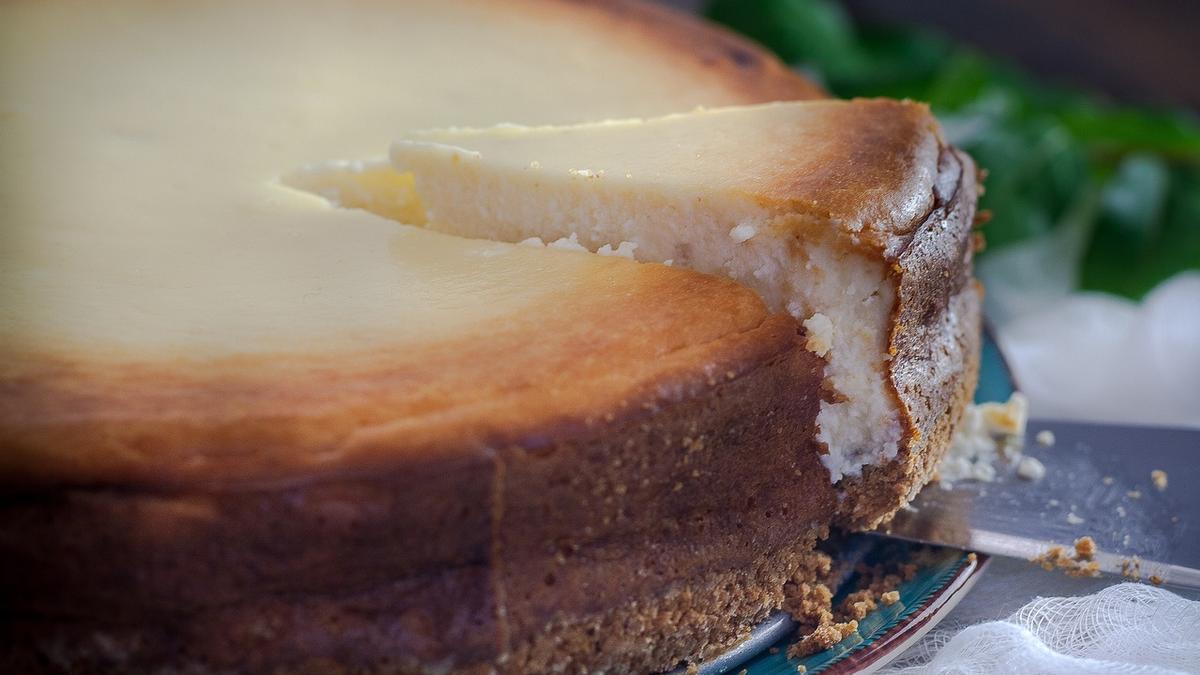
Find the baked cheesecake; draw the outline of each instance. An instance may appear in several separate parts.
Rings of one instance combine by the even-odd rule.
[[[508,236],[458,237],[428,218],[426,179],[390,164],[387,144],[415,128],[561,124],[816,97],[821,92],[748,43],[690,19],[631,2],[372,2],[317,0],[165,4],[148,0],[40,0],[0,4],[0,131],[4,244],[0,249],[0,552],[0,669],[15,672],[651,672],[712,656],[785,601],[788,585],[813,578],[813,548],[840,509],[852,523],[887,509],[847,507],[873,491],[895,505],[895,485],[869,485],[873,463],[835,485],[818,417],[843,394],[825,384],[832,361],[808,328],[759,288],[686,268],[562,248],[513,244]],[[922,302],[946,301],[901,338],[937,351],[962,278],[931,275]],[[936,259],[959,242],[959,221],[928,216],[903,250]],[[938,454],[936,439],[918,447],[903,430],[894,461],[879,464],[881,477]],[[960,370],[944,397],[970,385],[973,344],[968,336],[944,370]],[[932,215],[961,202],[937,192]],[[952,324],[966,331],[973,304]],[[616,240],[605,253],[631,253]]]
[[[970,237],[976,194],[973,164],[947,144],[926,105],[888,100],[824,100],[702,110],[654,118],[534,127],[506,124],[485,129],[446,129],[411,133],[391,146],[393,168],[416,179],[411,203],[420,204],[427,228],[465,236],[504,240],[571,241],[588,250],[624,250],[640,261],[664,262],[730,278],[756,291],[773,311],[790,313],[806,325],[809,347],[828,360],[826,374],[833,398],[823,403],[818,421],[823,463],[833,481],[846,481],[851,498],[843,504],[843,515],[855,526],[871,527],[892,514],[926,482],[954,420],[971,394],[975,337],[978,333],[978,296],[970,276]],[[869,486],[861,482],[866,466],[877,474]]]

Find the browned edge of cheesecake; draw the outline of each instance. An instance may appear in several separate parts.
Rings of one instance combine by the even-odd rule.
[[[982,288],[972,276],[972,232],[979,189],[975,165],[967,155],[949,146],[941,147],[932,208],[910,235],[891,238],[883,252],[897,290],[889,347],[889,381],[903,416],[906,431],[896,460],[865,467],[861,476],[843,479],[840,483],[845,492],[837,524],[848,529],[871,529],[887,521],[932,478],[966,406],[971,400],[977,383],[981,334]]]

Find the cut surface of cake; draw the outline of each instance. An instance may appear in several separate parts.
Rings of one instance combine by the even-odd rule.
[[[833,484],[818,419],[840,390],[823,385],[840,350],[835,331],[757,286],[679,254],[674,266],[513,243],[508,233],[468,233],[487,222],[464,217],[459,236],[428,215],[438,198],[422,174],[397,171],[386,157],[388,145],[411,129],[512,124],[547,125],[818,97],[821,92],[752,45],[688,18],[632,2],[233,0],[183,4],[136,0],[39,0],[0,4],[0,202],[4,207],[4,245],[0,247],[0,524],[0,669],[17,672],[653,672],[714,655],[783,603],[786,585],[811,576],[813,549],[839,510],[854,524],[899,503],[893,484],[849,492]],[[902,355],[923,345],[941,355],[946,312],[961,311],[955,327],[971,323],[975,305],[958,308],[960,276],[915,290],[932,311],[896,342]],[[897,260],[936,259],[959,238],[918,223]],[[947,214],[968,192],[939,192],[954,154],[937,142],[936,180],[910,178]],[[943,365],[969,387],[973,344],[967,338]],[[908,439],[904,408],[893,403],[902,430],[897,457],[924,457]],[[589,247],[628,255],[630,247],[577,233]],[[892,292],[907,298],[904,274]],[[449,175],[446,196],[464,183]],[[632,253],[646,261],[647,238]]]
[[[971,394],[979,295],[970,276],[971,234],[976,196],[974,168],[969,159],[947,146],[933,117],[924,105],[886,100],[792,102],[696,111],[651,119],[617,120],[565,126],[433,130],[411,134],[392,145],[391,160],[398,171],[411,173],[428,228],[462,235],[510,241],[567,239],[589,250],[622,249],[639,260],[662,262],[729,277],[756,291],[774,311],[786,311],[807,325],[809,348],[826,358],[834,399],[824,403],[818,421],[827,452],[822,459],[833,481],[861,479],[864,467],[898,466],[890,494],[855,492],[845,514],[856,524],[871,526],[890,514],[926,482],[947,439],[946,419],[956,419]]]

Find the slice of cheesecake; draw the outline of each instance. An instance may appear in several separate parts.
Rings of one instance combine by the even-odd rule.
[[[823,403],[818,422],[830,479],[847,483],[850,497],[841,512],[850,524],[869,527],[888,517],[926,482],[972,389],[978,328],[978,292],[971,280],[971,231],[976,198],[975,169],[968,158],[948,146],[925,105],[887,100],[781,103],[703,110],[654,118],[536,127],[507,124],[485,129],[447,129],[414,133],[392,145],[391,160],[398,171],[411,173],[428,228],[461,235],[517,242],[533,237],[549,242],[564,238],[594,252],[606,247],[630,251],[637,260],[664,262],[730,278],[756,291],[773,310],[791,313],[808,328],[808,347],[829,361],[826,372],[833,400]]]

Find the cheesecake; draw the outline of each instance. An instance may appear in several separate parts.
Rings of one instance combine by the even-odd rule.
[[[512,241],[569,241],[587,250],[621,250],[642,261],[666,263],[730,278],[755,291],[773,311],[791,314],[806,326],[808,347],[829,362],[825,372],[832,399],[823,402],[818,421],[823,463],[832,479],[853,488],[841,511],[853,526],[872,527],[888,517],[928,480],[937,449],[946,445],[951,420],[957,419],[974,386],[967,377],[978,331],[978,296],[970,277],[972,215],[976,200],[975,169],[968,157],[948,146],[925,105],[889,100],[821,100],[699,110],[654,118],[534,127],[506,124],[484,129],[442,129],[410,134],[392,144],[392,167],[415,180],[410,203],[420,204],[427,228],[464,236]]]
[[[495,193],[450,172],[433,188],[434,168],[463,161],[436,152],[409,167],[397,140],[447,145],[412,130],[567,127],[590,120],[652,120],[697,109],[756,111],[758,104],[823,97],[821,91],[748,42],[692,19],[634,2],[266,0],[168,4],[146,0],[40,0],[0,5],[0,131],[4,244],[0,249],[0,569],[0,666],[10,672],[456,672],[656,672],[723,651],[817,573],[814,546],[835,524],[858,525],[886,517],[923,479],[974,377],[976,303],[963,241],[973,205],[974,175],[915,105],[875,114],[884,153],[837,141],[863,187],[837,202],[872,219],[856,237],[814,219],[848,269],[884,269],[880,293],[892,292],[889,365],[861,363],[861,377],[883,388],[888,418],[854,412],[884,444],[839,444],[828,416],[856,390],[836,371],[848,346],[832,303],[789,308],[785,291],[700,262],[705,228],[679,232],[656,220],[621,235],[553,226],[549,201],[514,233],[503,225],[517,210],[482,219],[452,212],[442,198],[477,190],[479,207],[516,186],[490,151],[470,160],[499,172]],[[651,202],[689,187],[650,180],[637,189]],[[652,239],[679,243],[666,257]],[[739,245],[770,240],[758,230]]]

